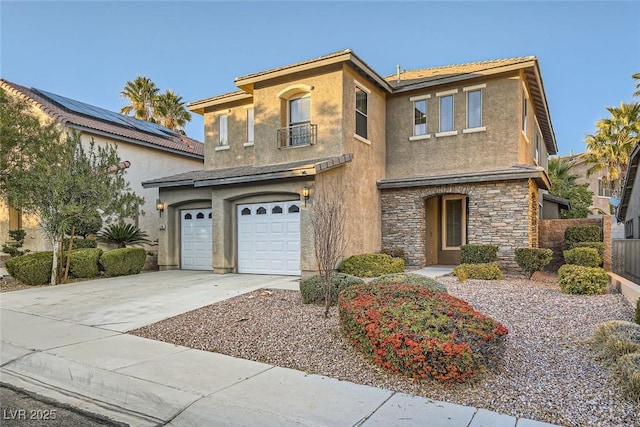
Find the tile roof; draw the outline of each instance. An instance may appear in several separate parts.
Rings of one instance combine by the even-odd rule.
[[[172,135],[168,134],[164,137],[110,121],[103,120],[66,109],[61,105],[43,95],[34,88],[28,88],[0,78],[0,87],[17,96],[30,101],[53,119],[64,125],[91,133],[91,131],[102,134],[107,134],[113,138],[148,146],[161,150],[197,158],[204,159],[204,144],[192,138],[169,131]],[[125,115],[127,121],[138,120]],[[89,106],[95,109],[99,107]],[[88,106],[88,104],[80,103]]]
[[[429,82],[433,82],[454,76],[458,76],[484,72],[508,66],[520,64],[536,60],[536,56],[528,56],[524,57],[518,57],[506,59],[499,59],[435,67],[411,70],[403,70],[400,74],[400,82],[397,81],[397,73],[384,77],[385,80],[395,88],[401,87],[418,83]]]
[[[209,170],[198,170],[146,181],[142,183],[144,188],[187,186],[206,186],[257,182],[280,178],[288,178],[314,175],[342,165],[352,160],[353,154],[343,154],[338,156],[274,164],[243,166]]]

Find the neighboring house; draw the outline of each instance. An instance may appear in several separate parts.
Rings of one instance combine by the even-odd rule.
[[[318,196],[337,197],[343,205],[347,246],[345,256],[391,248],[404,249],[408,268],[460,262],[460,246],[469,243],[499,245],[499,260],[505,268],[515,267],[514,250],[518,247],[536,247],[542,195],[550,186],[546,171],[548,155],[558,152],[537,59],[533,56],[407,71],[383,78],[349,49],[306,61],[239,77],[234,82],[239,90],[190,103],[190,110],[205,117],[205,168],[201,171],[159,178],[142,183],[145,188],[159,188],[159,197],[168,208],[161,224],[167,228],[160,233],[159,262],[161,268],[212,269],[217,272],[306,275],[316,271],[311,214]]]
[[[629,163],[625,178],[619,207],[617,213],[618,220],[624,224],[624,237],[627,239],[640,239],[640,173],[638,173],[640,162],[640,144],[637,144],[631,153],[629,159]]]
[[[59,122],[64,129],[72,129],[80,132],[82,141],[88,144],[92,139],[98,144],[116,144],[119,156],[127,168],[126,175],[132,190],[139,196],[144,197],[145,203],[141,208],[144,213],[131,221],[148,233],[151,241],[158,239],[158,212],[156,208],[157,191],[147,190],[141,186],[142,181],[168,173],[178,173],[202,168],[204,156],[204,146],[201,142],[177,133],[158,125],[136,119],[38,89],[24,87],[0,78],[0,88],[11,95],[28,101],[33,107],[33,111],[43,120],[50,119]],[[49,244],[41,233],[37,220],[30,215],[22,215],[17,211],[8,207],[4,201],[0,200],[0,243],[9,240],[8,231],[20,228],[27,230],[27,237],[24,247],[33,251],[51,250]]]
[[[603,179],[606,175],[604,171],[595,172],[588,176],[586,171],[592,166],[586,162],[585,153],[581,153],[562,156],[557,156],[560,161],[568,162],[571,166],[570,173],[577,176],[576,184],[588,184],[589,191],[593,192],[592,204],[589,209],[593,215],[609,215],[613,212],[610,205],[610,201],[613,196],[611,188],[615,188],[615,181],[612,185]]]

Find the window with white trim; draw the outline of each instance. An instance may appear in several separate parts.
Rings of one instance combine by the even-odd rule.
[[[246,110],[247,114],[247,142],[249,143],[253,143],[254,141],[254,108],[249,108]]]
[[[228,144],[228,116],[225,114],[218,116],[219,130],[219,146],[227,146]]]
[[[473,90],[467,91],[467,128],[469,129],[482,127],[482,89]]]
[[[534,157],[536,164],[540,164],[540,145],[541,137],[540,132],[536,129],[535,138]]]
[[[292,146],[310,145],[311,141],[310,123],[311,125],[310,115],[311,111],[310,106],[310,101],[311,99],[309,94],[305,94],[288,100],[288,122],[287,126],[288,130],[288,143],[285,145]]]
[[[356,125],[355,134],[365,139],[368,139],[368,93],[361,88],[356,85],[355,96],[355,123]]]
[[[427,102],[426,98],[421,100],[417,100],[413,102],[414,117],[413,136],[421,136],[427,134]]]
[[[440,111],[440,132],[448,132],[454,130],[454,99],[453,95],[447,95],[439,97]]]
[[[466,244],[466,230],[467,226],[466,221],[467,198],[463,195],[448,195],[442,197],[442,250],[458,250],[462,245]]]

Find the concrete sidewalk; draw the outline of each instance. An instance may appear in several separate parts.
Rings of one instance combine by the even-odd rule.
[[[128,335],[123,332],[262,287],[295,289],[295,277],[240,275],[216,275],[206,272],[168,271],[0,294],[1,347],[0,356],[0,380],[59,401],[136,426],[167,425],[175,426],[306,425],[346,426],[351,425],[418,426],[546,426],[550,425],[475,408],[446,403],[278,367]]]

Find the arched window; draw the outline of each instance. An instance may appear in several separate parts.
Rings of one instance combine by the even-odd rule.
[[[298,206],[296,205],[292,205],[288,208],[288,212],[291,213],[298,213],[300,211]]]
[[[256,212],[258,215],[262,215],[267,213],[266,209],[263,207],[259,207]]]
[[[192,217],[191,213],[187,213],[184,217],[185,220],[191,220],[192,218]]]
[[[212,218],[212,214],[211,211],[208,215],[208,218],[211,219]]]
[[[243,208],[245,209],[242,209],[241,214],[242,215],[251,215],[251,209],[247,208]]]
[[[272,214],[282,214],[283,212],[283,210],[281,206],[276,206],[272,208]]]
[[[204,219],[204,214],[201,212],[199,212],[196,217],[198,219]]]

